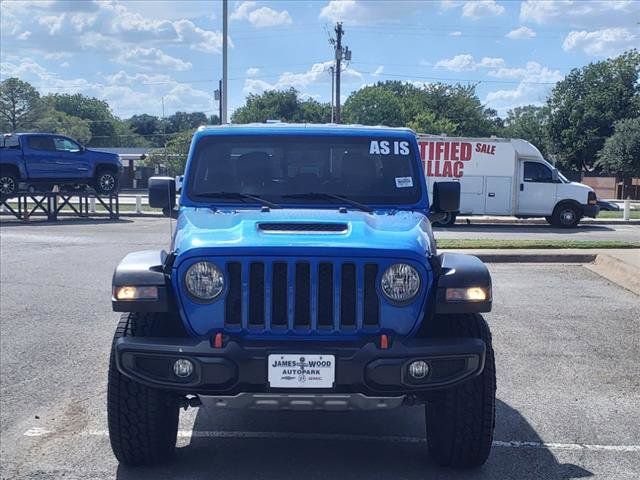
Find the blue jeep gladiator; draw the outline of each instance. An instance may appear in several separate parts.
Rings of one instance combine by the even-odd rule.
[[[119,178],[122,171],[122,165],[117,154],[89,150],[71,138],[55,134],[39,133],[20,133],[3,136],[0,146],[0,196],[9,197],[19,192],[19,183],[27,184],[27,188],[32,191],[48,189],[55,184],[65,188],[70,187],[75,189],[88,185],[95,189],[98,194],[109,195],[117,192]]]
[[[437,251],[430,223],[459,208],[459,183],[436,183],[430,206],[415,134],[412,130],[361,126],[263,124],[199,128],[192,139],[178,210],[174,178],[154,177],[149,182],[149,204],[178,217],[170,251],[143,251],[126,255],[113,275],[113,310],[123,312],[112,345],[108,383],[108,422],[111,445],[118,460],[126,464],[153,464],[167,459],[175,448],[179,407],[200,406],[270,409],[381,410],[407,405],[425,405],[428,451],[441,466],[471,467],[483,464],[490,451],[494,428],[496,379],[490,330],[480,313],[492,310],[491,279],[486,266],[476,257]]]

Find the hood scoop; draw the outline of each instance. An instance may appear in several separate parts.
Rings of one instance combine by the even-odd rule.
[[[266,233],[305,234],[321,234],[325,233],[336,234],[340,234],[347,233],[348,227],[347,223],[324,223],[308,222],[304,223],[300,222],[262,222],[257,225],[259,230]]]

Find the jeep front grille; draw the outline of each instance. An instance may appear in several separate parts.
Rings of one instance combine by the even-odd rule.
[[[380,324],[380,304],[376,287],[379,265],[372,263],[362,264],[305,259],[297,259],[292,261],[275,260],[267,261],[227,262],[226,267],[228,289],[225,301],[225,327],[231,330],[242,329],[281,332],[290,330],[302,333],[342,331],[353,333],[365,329],[377,329]]]

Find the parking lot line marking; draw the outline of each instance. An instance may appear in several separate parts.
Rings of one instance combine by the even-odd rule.
[[[264,439],[285,440],[289,439],[302,440],[345,441],[364,441],[388,443],[426,443],[426,438],[409,436],[377,436],[350,434],[331,434],[284,432],[221,431],[202,431],[178,430],[178,438],[209,438],[232,439]],[[574,443],[539,442],[527,441],[514,441],[494,441],[492,446],[497,447],[523,449],[572,450],[606,451],[623,452],[640,452],[640,445],[605,445]],[[85,433],[92,436],[108,436],[108,432],[104,430],[92,430]]]
[[[52,433],[52,431],[39,427],[33,427],[24,432],[24,436],[34,437],[39,436],[43,436]]]

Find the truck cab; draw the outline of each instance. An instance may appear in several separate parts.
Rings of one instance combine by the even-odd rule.
[[[381,410],[408,405],[425,405],[429,452],[441,465],[476,466],[485,462],[491,446],[495,407],[495,370],[490,331],[480,313],[490,311],[492,303],[491,278],[485,265],[473,256],[438,253],[430,222],[459,207],[459,183],[438,183],[430,204],[415,133],[407,129],[328,125],[263,124],[199,128],[192,139],[177,213],[175,178],[155,177],[149,181],[149,204],[178,217],[169,250],[130,253],[116,268],[113,279],[113,310],[123,312],[113,340],[108,387],[108,420],[112,448],[119,461],[129,464],[154,464],[169,457],[175,446],[179,408],[188,406],[268,409]]]

